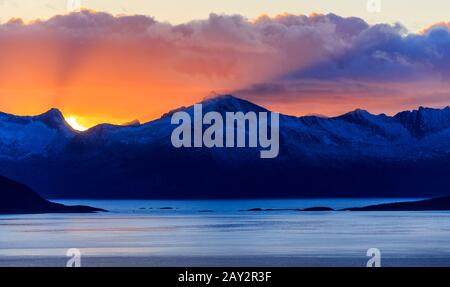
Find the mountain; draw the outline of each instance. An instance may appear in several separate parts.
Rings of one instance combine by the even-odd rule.
[[[59,152],[63,146],[71,140],[77,133],[66,123],[62,114],[58,109],[52,109],[45,113],[37,116],[17,116],[4,113],[0,113],[0,157],[9,158],[16,160],[34,155],[45,155]]]
[[[450,128],[450,107],[440,110],[421,107],[418,110],[402,112],[396,115],[395,118],[405,126],[411,133],[417,137],[422,137],[426,136],[431,133],[434,133],[446,130]]]
[[[174,148],[171,143],[171,133],[176,126],[171,124],[171,116],[178,111],[184,111],[193,116],[194,107],[190,106],[170,111],[159,119],[147,123],[122,126],[103,124],[92,128],[85,132],[76,132],[66,124],[60,112],[53,110],[37,117],[22,117],[0,114],[0,173],[28,185],[47,198],[219,198],[310,197],[430,197],[450,195],[450,108],[440,109],[421,108],[417,110],[402,112],[394,116],[375,115],[363,110],[356,110],[337,117],[328,118],[313,116],[299,117],[280,115],[280,155],[273,159],[260,159],[260,148]],[[227,112],[268,112],[264,108],[242,99],[227,95],[207,99],[202,102],[204,115],[211,110],[223,115]]]
[[[90,213],[104,210],[86,206],[66,206],[61,204],[53,203],[44,199],[27,187],[4,177],[0,176],[0,214],[25,214],[48,213]]]

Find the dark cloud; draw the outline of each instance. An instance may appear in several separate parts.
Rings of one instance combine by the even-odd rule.
[[[287,79],[311,78],[318,79],[345,79],[371,81],[382,81],[389,82],[434,79],[448,80],[450,76],[450,33],[447,27],[438,26],[430,29],[423,34],[413,34],[405,35],[404,29],[399,26],[375,25],[363,31],[355,38],[354,43],[346,52],[336,58],[315,64],[309,67],[287,75]]]

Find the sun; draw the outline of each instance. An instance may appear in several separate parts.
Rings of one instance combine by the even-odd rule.
[[[68,124],[74,129],[78,131],[84,131],[88,130],[88,128],[80,124],[75,117],[69,117],[65,119]]]

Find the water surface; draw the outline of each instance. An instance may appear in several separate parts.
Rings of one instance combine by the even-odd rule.
[[[82,204],[108,209],[109,213],[89,214],[0,215],[0,266],[65,266],[67,248],[78,248],[82,252],[82,266],[365,266],[368,259],[365,252],[370,248],[379,248],[382,254],[382,266],[450,266],[450,212],[308,212],[288,211],[266,212],[247,212],[241,211],[252,208],[304,208],[316,206],[326,206],[338,209],[386,202],[401,201],[406,199],[324,199],[318,200],[303,199],[297,200],[156,201],[152,200],[58,200],[65,204]]]

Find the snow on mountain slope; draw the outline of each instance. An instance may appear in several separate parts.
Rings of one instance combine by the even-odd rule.
[[[417,110],[409,111],[405,111],[395,115],[394,119],[395,119],[404,125],[414,136],[421,137],[425,136],[428,134],[441,131],[450,128],[450,106],[443,109],[434,109],[421,107]]]
[[[393,117],[383,115],[373,115],[363,110],[356,110],[335,118],[325,118],[313,116],[299,117],[280,115],[280,157],[288,160],[292,158],[308,158],[314,160],[326,158],[343,159],[373,158],[390,159],[406,159],[421,156],[425,157],[439,156],[439,152],[448,153],[450,144],[450,108],[440,109],[421,108],[417,110],[402,112]],[[118,126],[107,124],[98,125],[85,132],[76,132],[68,126],[60,112],[54,109],[41,115],[32,117],[22,117],[5,114],[0,114],[0,156],[12,158],[21,158],[33,155],[44,155],[64,151],[66,146],[82,145],[84,149],[100,152],[111,147],[119,145],[132,149],[143,147],[171,147],[170,136],[175,126],[170,123],[171,115],[177,111],[184,111],[193,116],[193,105],[172,111],[158,119],[147,123],[128,126]],[[203,100],[203,114],[215,110],[223,115],[227,112],[269,112],[264,108],[247,101],[228,95]],[[232,159],[235,149],[204,149],[203,154],[224,159]],[[246,157],[243,153],[238,153],[237,158]]]
[[[0,113],[0,157],[4,157],[12,159],[18,159],[34,155],[44,155],[51,152],[55,152],[61,150],[64,145],[77,133],[69,127],[65,121],[63,116],[60,111],[53,109],[45,113],[37,116],[16,116],[4,113]]]
[[[304,117],[297,117],[280,115],[280,157],[287,160],[295,158],[318,160],[324,158],[345,159],[371,158],[398,159],[402,160],[419,156],[428,157],[435,155],[437,151],[447,152],[450,142],[445,132],[446,127],[450,127],[450,108],[441,110],[421,108],[417,111],[405,112],[394,117],[383,115],[373,115],[363,110],[356,110],[335,118],[324,118],[312,116]],[[92,140],[103,139],[103,143],[115,144],[164,145],[170,145],[170,134],[174,127],[170,122],[170,118],[173,113],[179,111],[184,111],[193,116],[193,106],[181,108],[167,113],[157,120],[137,126],[129,127],[123,127],[104,125],[93,128],[87,133]],[[202,100],[203,114],[212,111],[218,112],[223,115],[227,112],[270,112],[264,108],[247,101],[228,95]],[[205,149],[211,156],[227,160],[236,159],[235,154],[239,158],[248,157],[231,149]],[[78,137],[86,137],[85,133]]]
[[[447,192],[450,181],[450,126],[449,109],[438,110],[422,108],[416,111],[403,112],[393,117],[382,115],[373,115],[366,111],[357,110],[338,117],[326,118],[313,116],[299,117],[280,115],[280,144],[279,157],[272,159],[261,159],[257,149],[245,148],[173,148],[170,139],[175,126],[170,123],[173,111],[149,123],[121,126],[102,124],[83,132],[75,132],[69,128],[57,109],[36,117],[19,117],[0,113],[0,173],[31,186],[37,191],[51,198],[198,198],[221,197],[227,198],[278,197],[339,197],[430,196],[441,195]],[[203,101],[203,112],[215,111],[223,114],[227,112],[263,112],[268,110],[249,102],[230,96],[223,96]],[[177,109],[193,115],[193,106]]]

